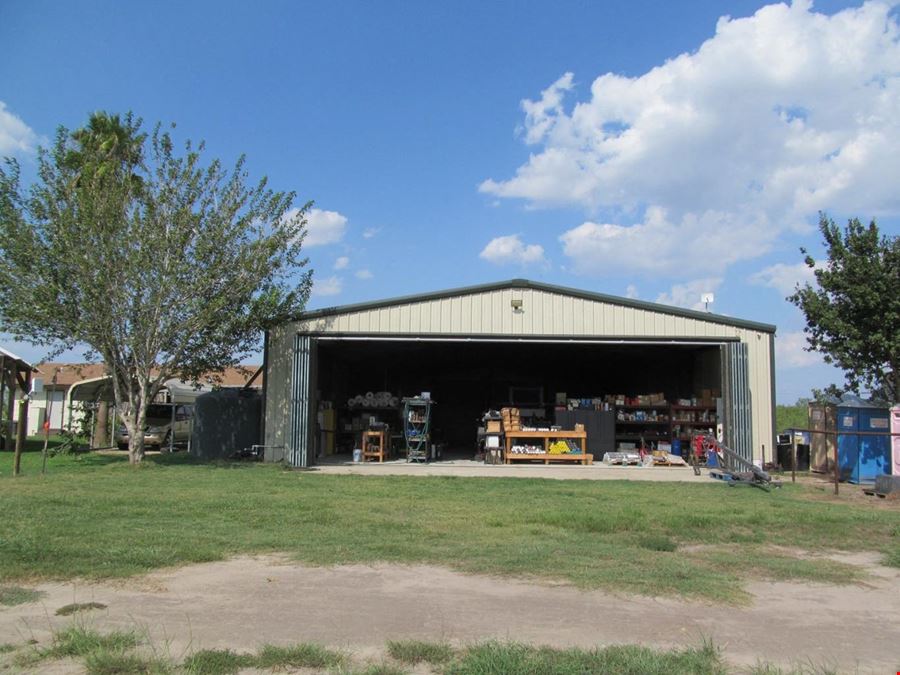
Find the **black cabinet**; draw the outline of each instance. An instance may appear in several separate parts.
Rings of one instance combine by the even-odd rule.
[[[615,452],[615,411],[578,410],[555,410],[555,424],[566,430],[573,430],[576,423],[583,424],[587,435],[587,452],[593,454],[595,459],[599,460],[605,452]]]

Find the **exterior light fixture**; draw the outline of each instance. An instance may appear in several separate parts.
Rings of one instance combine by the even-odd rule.
[[[523,303],[522,299],[511,299],[510,303],[512,308],[516,312],[522,312]]]

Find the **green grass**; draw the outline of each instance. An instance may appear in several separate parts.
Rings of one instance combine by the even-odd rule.
[[[726,669],[719,651],[708,643],[699,648],[689,648],[682,650],[661,651],[634,645],[609,647],[595,650],[569,649],[558,649],[510,643],[489,642],[470,647],[444,670],[445,675],[580,675],[588,673],[614,673],[618,675],[725,675]]]
[[[18,586],[0,586],[0,606],[14,606],[37,601],[44,596],[43,592]]]
[[[186,658],[183,664],[183,669],[192,675],[223,675],[237,673],[244,668],[249,668],[256,665],[256,659],[253,655],[239,653],[229,650],[218,650],[208,649],[196,652]]]
[[[66,658],[89,657],[93,655],[108,656],[121,656],[141,642],[134,631],[116,631],[106,634],[102,634],[86,626],[76,623],[54,634],[52,645],[45,647],[36,645],[18,655],[16,660],[18,665],[25,667],[31,666],[46,660]]]
[[[387,654],[392,658],[403,663],[414,665],[423,662],[435,665],[446,663],[454,657],[454,650],[449,644],[412,640],[404,640],[402,641],[387,641]]]
[[[9,643],[0,643],[0,654],[8,653],[16,650],[17,646],[13,644]]]
[[[176,671],[172,664],[164,660],[153,658],[148,658],[141,655],[113,649],[114,650],[96,650],[87,655],[84,661],[86,673],[90,675],[168,675]],[[233,671],[206,671],[211,672],[229,672]]]
[[[283,668],[316,668],[321,669],[339,666],[346,662],[346,657],[340,653],[312,643],[302,643],[297,645],[289,646],[264,645],[258,650],[255,661],[255,665],[260,668],[270,669]]]
[[[138,637],[133,631],[116,631],[106,634],[99,633],[90,628],[77,624],[73,624],[55,635],[52,645],[44,652],[47,658],[56,658],[86,656],[95,651],[122,651],[137,646],[140,642]]]
[[[92,453],[52,457],[46,477],[38,475],[40,454],[28,453],[23,461],[25,476],[9,478],[10,453],[0,453],[0,512],[16,515],[0,523],[0,579],[17,580],[124,577],[174,565],[218,560],[241,554],[284,552],[305,563],[319,565],[383,562],[446,564],[462,572],[566,580],[584,588],[606,588],[649,595],[678,595],[730,602],[745,601],[740,582],[754,577],[852,583],[860,579],[857,568],[823,559],[800,560],[773,545],[810,550],[881,550],[887,563],[900,567],[900,508],[836,501],[798,484],[769,493],[747,489],[733,489],[712,481],[707,484],[476,478],[326,475],[285,471],[276,466],[251,464],[197,464],[185,455],[148,457],[140,467],[130,467],[122,457]]]

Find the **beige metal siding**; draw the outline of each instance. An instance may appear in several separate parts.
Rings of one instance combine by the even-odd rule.
[[[455,297],[429,300],[398,306],[376,308],[309,320],[295,325],[296,330],[324,333],[383,333],[429,335],[478,334],[482,335],[644,337],[688,338],[703,337],[733,338],[742,329],[702,320],[529,289],[504,289]],[[522,299],[523,311],[515,313],[510,304],[512,299]]]
[[[772,455],[772,438],[770,344],[767,333],[704,320],[587,299],[530,288],[508,288],[357,311],[289,324],[270,334],[269,400],[284,396],[289,402],[291,336],[297,332],[354,334],[437,335],[467,335],[578,338],[703,339],[739,339],[748,345],[749,373],[752,400],[754,453],[760,460],[763,444],[767,461]],[[281,432],[284,411],[278,406],[267,415],[266,444],[283,443]],[[522,299],[522,311],[516,313],[510,304],[513,299]]]

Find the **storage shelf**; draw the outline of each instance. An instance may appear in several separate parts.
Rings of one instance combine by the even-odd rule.
[[[693,411],[703,411],[716,410],[716,406],[683,406],[674,404],[670,407],[674,410]]]
[[[632,420],[616,420],[616,425],[669,425],[671,421],[665,420],[646,420],[642,421]]]
[[[655,404],[626,405],[615,405],[616,408],[627,409],[655,409],[666,408],[670,407],[668,403],[657,403]]]

